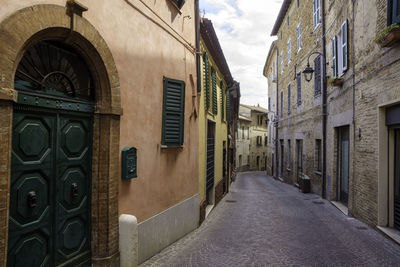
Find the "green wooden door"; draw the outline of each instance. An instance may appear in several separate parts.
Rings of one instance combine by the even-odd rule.
[[[61,265],[65,266],[90,265],[90,206],[92,118],[90,114],[82,114],[58,110],[49,112],[44,109],[25,108],[17,106],[14,111],[13,126],[12,161],[8,249],[7,266],[56,266]]]

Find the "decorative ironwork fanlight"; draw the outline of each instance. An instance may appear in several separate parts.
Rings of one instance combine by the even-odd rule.
[[[16,89],[32,91],[60,96],[72,97],[76,98],[89,99],[93,99],[93,81],[89,70],[85,62],[80,55],[76,53],[73,49],[61,43],[53,41],[44,41],[36,44],[29,48],[24,55],[19,64],[15,76],[15,81],[14,85]]]

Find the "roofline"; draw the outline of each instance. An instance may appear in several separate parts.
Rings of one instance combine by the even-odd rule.
[[[275,40],[271,43],[268,55],[266,61],[264,65],[263,71],[263,75],[267,78],[266,71],[268,63],[270,60],[272,53],[272,52],[275,47],[277,40]]]
[[[252,106],[244,104],[241,104],[239,105],[250,109],[253,111],[254,111],[262,113],[267,113],[269,112],[268,109],[266,109],[260,106],[259,107],[257,106]],[[261,108],[263,110],[260,110]],[[259,110],[257,110],[258,108]]]
[[[276,36],[281,26],[285,16],[289,8],[292,1],[293,0],[284,0],[284,2],[283,2],[279,13],[274,25],[273,29],[271,33],[271,36]]]
[[[201,36],[213,59],[224,77],[224,79],[227,83],[227,86],[230,87],[235,83],[232,76],[228,65],[221,47],[218,38],[216,34],[212,23],[210,19],[205,18],[201,18],[200,24],[200,28]]]

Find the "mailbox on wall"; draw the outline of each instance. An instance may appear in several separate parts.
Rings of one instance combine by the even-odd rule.
[[[123,180],[135,178],[137,177],[137,149],[133,147],[125,147],[122,151],[122,158],[121,156],[122,164],[122,178]]]

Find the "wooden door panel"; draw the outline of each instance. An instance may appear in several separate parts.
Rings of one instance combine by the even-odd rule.
[[[51,261],[52,240],[51,236],[53,231],[52,226],[52,222],[51,197],[53,193],[53,171],[52,167],[53,161],[53,157],[55,117],[50,115],[38,115],[34,113],[29,114],[23,111],[15,111],[13,118],[12,168],[10,195],[9,236],[8,247],[8,266],[47,266]]]

